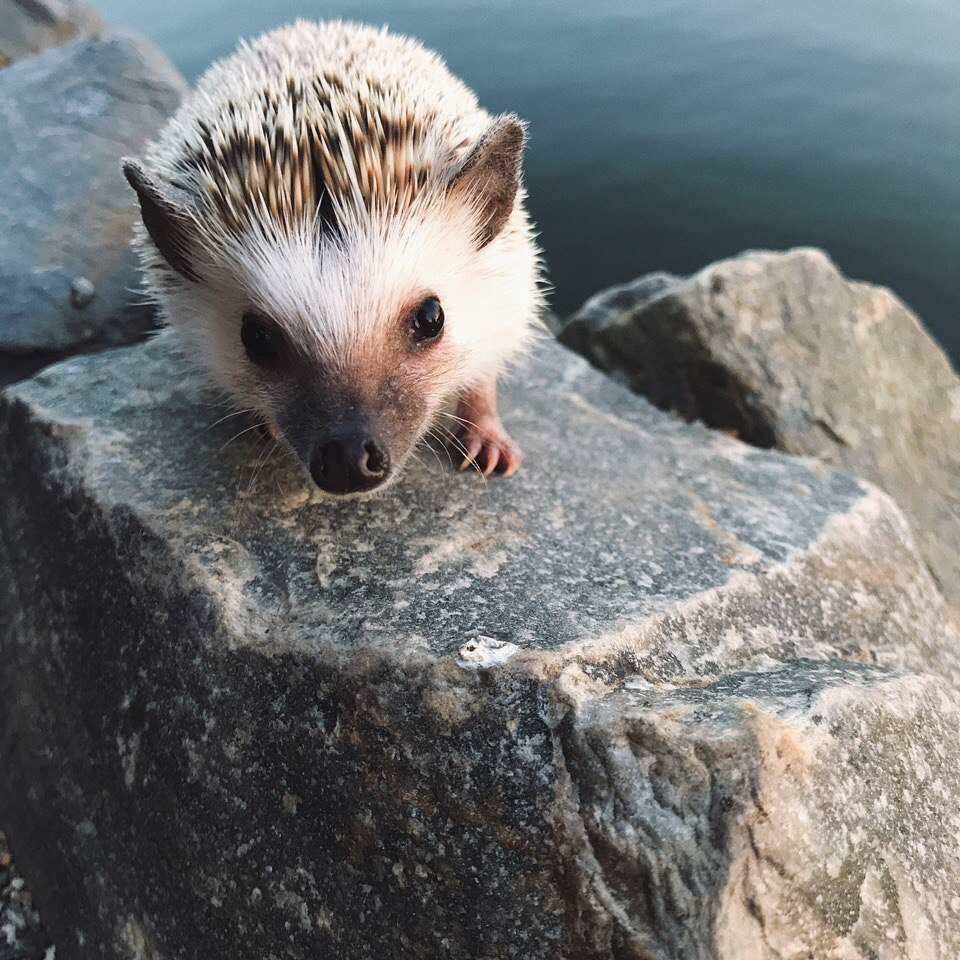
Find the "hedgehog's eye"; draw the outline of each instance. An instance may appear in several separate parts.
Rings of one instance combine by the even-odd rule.
[[[276,325],[253,313],[246,313],[243,318],[241,329],[241,340],[250,360],[259,366],[275,368],[283,362],[286,352],[284,335]]]
[[[434,297],[427,297],[417,308],[412,319],[412,327],[414,338],[419,342],[437,339],[442,332],[444,324],[444,313],[439,301]]]

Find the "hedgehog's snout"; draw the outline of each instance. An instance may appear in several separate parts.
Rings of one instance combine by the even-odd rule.
[[[389,476],[391,463],[390,453],[385,444],[362,424],[341,427],[329,433],[317,443],[310,461],[310,473],[317,486],[328,493],[340,495],[370,491],[384,483]]]

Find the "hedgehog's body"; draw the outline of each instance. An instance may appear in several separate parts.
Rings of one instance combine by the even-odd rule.
[[[538,257],[518,178],[523,128],[514,117],[491,118],[436,56],[405,37],[343,23],[299,24],[266,35],[210,69],[146,155],[145,165],[129,162],[125,170],[140,199],[145,227],[137,238],[148,286],[190,353],[200,358],[216,383],[282,434],[323,487],[337,493],[370,489],[395,473],[447,399],[460,396],[464,451],[484,469],[512,472],[519,460],[495,413],[494,388],[497,373],[525,346],[540,306]]]

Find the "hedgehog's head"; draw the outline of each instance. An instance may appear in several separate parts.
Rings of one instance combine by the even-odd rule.
[[[329,165],[321,184],[320,165],[273,146],[275,159],[258,170],[252,150],[239,170],[208,160],[174,184],[130,160],[123,168],[140,201],[144,228],[141,243],[149,283],[188,350],[202,360],[219,385],[274,427],[293,449],[321,489],[340,494],[373,490],[395,476],[444,403],[456,392],[493,375],[524,345],[539,304],[537,253],[520,199],[521,122],[510,116],[495,119],[465,154],[423,167],[405,179],[381,161],[374,178],[349,155],[351,188],[332,189]]]

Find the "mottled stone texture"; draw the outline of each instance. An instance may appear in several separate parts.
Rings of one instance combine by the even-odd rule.
[[[298,468],[243,430],[196,382],[164,336],[146,345],[72,359],[7,392],[0,406],[0,732],[0,799],[23,871],[30,877],[59,958],[424,958],[742,960],[746,958],[947,958],[960,952],[958,828],[958,638],[900,514],[880,491],[819,465],[753,449],[657,412],[558,347],[546,345],[504,397],[508,425],[527,453],[522,473],[503,483],[452,472],[428,451],[383,498],[348,504],[316,500]],[[483,649],[506,650],[485,637],[518,647],[503,664],[478,670]]]
[[[597,926],[611,956],[721,957],[727,960],[762,958],[948,958],[960,950],[960,832],[959,697],[933,680],[839,661],[794,660],[785,664],[731,673],[693,687],[638,680],[579,711],[560,733],[575,802],[572,821],[579,830],[583,865],[596,862],[590,893],[605,926]]]
[[[893,496],[910,521],[930,569],[958,616],[960,610],[960,381],[947,358],[916,317],[887,289],[847,280],[821,251],[799,248],[785,253],[751,252],[710,266],[688,279],[657,273],[598,294],[562,326],[561,340],[659,406],[717,427],[732,429],[749,442],[819,459],[875,483]]]
[[[55,950],[44,930],[33,900],[32,891],[14,865],[12,854],[5,834],[0,830],[0,960],[55,960]]]
[[[153,312],[137,292],[138,273],[129,238],[138,209],[119,168],[122,156],[139,153],[177,105],[187,86],[168,60],[148,42],[132,35],[104,33],[26,58],[0,72],[0,181],[3,185],[0,228],[0,384],[49,362],[52,355],[135,341],[153,322]]]
[[[90,5],[79,0],[0,0],[0,67],[26,56],[60,45],[78,36],[87,36],[102,28],[102,20]]]

